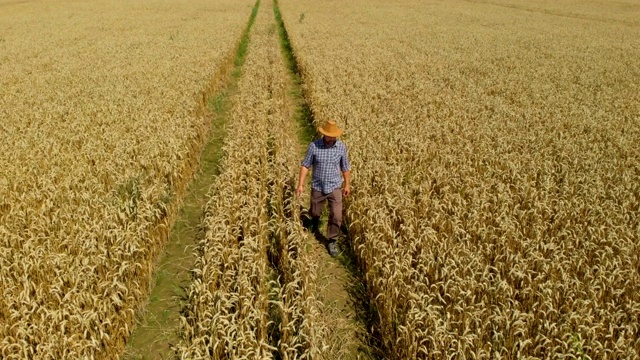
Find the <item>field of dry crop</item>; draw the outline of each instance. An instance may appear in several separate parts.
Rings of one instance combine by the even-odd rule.
[[[433,0],[279,0],[283,17],[304,82],[304,95],[318,124],[335,118],[344,129],[352,165],[352,194],[345,203],[349,237],[370,303],[372,342],[384,359],[510,358],[640,359],[640,61],[640,1],[502,0],[437,1]],[[254,1],[0,1],[0,358],[118,358],[146,299],[156,261],[208,133],[211,119],[204,112],[205,101],[222,67],[230,66]],[[209,191],[192,283],[181,323],[182,342],[173,347],[180,358],[233,358],[332,359],[345,349],[333,324],[353,319],[329,319],[318,283],[318,257],[300,223],[300,199],[292,196],[299,163],[295,103],[270,1],[264,0],[250,34],[248,53],[234,88],[220,174]]]
[[[347,129],[344,137],[352,158],[352,198],[346,203],[350,234],[374,306],[375,334],[387,359],[496,358],[560,358],[631,359],[640,356],[640,96],[640,2],[632,0],[579,3],[572,1],[394,1],[280,0],[280,6],[293,47],[304,74],[306,94],[312,104],[316,121],[336,119]]]
[[[145,302],[152,271],[159,250],[164,246],[168,221],[177,197],[194,166],[209,125],[200,111],[203,96],[221,63],[233,52],[254,1],[158,1],[132,2],[0,1],[0,215],[0,357],[4,359],[116,358],[135,322],[135,314]]]

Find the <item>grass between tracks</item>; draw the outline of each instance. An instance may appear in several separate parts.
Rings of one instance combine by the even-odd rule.
[[[293,51],[287,31],[280,12],[277,0],[274,0],[274,14],[276,21],[283,55],[293,81],[293,85],[291,88],[291,96],[297,101],[297,107],[296,118],[299,124],[299,139],[301,143],[308,143],[312,141],[316,138],[317,134],[313,112],[311,107],[304,94],[302,86],[303,81],[301,69]]]

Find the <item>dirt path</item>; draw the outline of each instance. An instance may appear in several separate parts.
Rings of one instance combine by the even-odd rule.
[[[229,56],[217,75],[207,99],[209,116],[211,120],[210,136],[200,158],[200,169],[188,187],[178,216],[171,230],[168,243],[161,257],[155,276],[153,288],[141,320],[128,340],[123,359],[164,359],[173,358],[174,353],[171,347],[179,341],[180,319],[185,293],[191,281],[191,271],[195,262],[195,250],[199,233],[203,208],[207,201],[207,192],[219,171],[218,164],[222,156],[222,146],[226,133],[225,126],[228,120],[231,101],[246,53],[249,32],[259,3],[256,3],[248,24],[235,52]]]
[[[326,246],[326,238],[308,233],[307,242],[312,245],[318,264],[317,272],[319,285],[323,291],[318,295],[324,306],[324,318],[329,326],[331,335],[327,342],[330,348],[326,358],[334,359],[368,359],[373,358],[372,352],[367,343],[369,343],[366,327],[368,313],[365,309],[362,299],[362,283],[352,260],[353,254],[349,251],[344,251],[337,259],[329,256]],[[287,34],[285,25],[282,20],[277,0],[273,0],[274,13],[278,27],[282,51],[291,77],[289,96],[288,101],[292,102],[296,111],[292,120],[298,123],[299,147],[300,161],[303,158],[308,144],[315,139],[317,135],[311,109],[303,94],[302,85],[303,79]],[[309,200],[309,194],[305,194],[300,201],[302,207],[308,208]],[[327,217],[326,210],[321,220],[323,233],[326,229]],[[346,250],[348,246],[345,237],[340,243],[340,248]],[[304,187],[310,190],[310,183]]]

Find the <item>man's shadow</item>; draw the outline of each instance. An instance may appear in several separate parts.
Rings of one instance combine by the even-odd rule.
[[[326,236],[321,233],[320,229],[321,223],[319,220],[316,223],[311,217],[308,209],[301,205],[300,208],[300,220],[304,228],[309,232],[313,234],[315,238],[320,244],[324,246],[326,251],[329,252],[329,240]]]

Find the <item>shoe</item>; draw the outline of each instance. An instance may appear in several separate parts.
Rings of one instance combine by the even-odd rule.
[[[338,251],[337,242],[334,240],[328,244],[329,254],[333,257],[339,256],[338,255]]]

